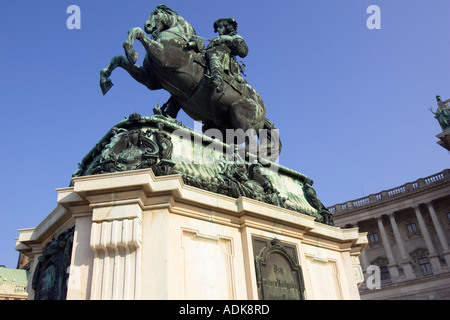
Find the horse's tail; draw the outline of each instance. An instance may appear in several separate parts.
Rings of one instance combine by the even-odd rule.
[[[266,118],[264,122],[263,132],[259,131],[258,136],[260,141],[260,145],[259,156],[270,161],[275,162],[281,153],[282,145],[278,130],[275,126],[270,120]]]

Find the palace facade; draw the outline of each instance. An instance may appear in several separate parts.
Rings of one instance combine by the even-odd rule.
[[[368,245],[360,256],[362,269],[365,275],[365,281],[359,288],[361,299],[365,300],[380,299],[427,299],[450,300],[450,169],[446,169],[441,172],[403,185],[358,199],[335,205],[328,209],[333,213],[336,225],[342,228],[349,228],[358,227],[360,232],[367,232]],[[369,266],[379,266],[380,285],[377,289],[373,286],[370,277],[375,274]]]

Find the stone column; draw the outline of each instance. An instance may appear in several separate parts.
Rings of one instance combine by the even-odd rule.
[[[425,204],[427,205],[427,206],[435,228],[440,242],[442,246],[443,250],[443,254],[447,264],[450,268],[450,251],[448,243],[443,230],[440,223],[435,211],[432,203],[430,202]]]
[[[388,215],[391,223],[396,241],[401,255],[402,260],[401,262],[406,278],[414,278],[414,274],[412,268],[408,255],[405,249],[404,243],[402,238],[395,220],[394,213],[392,213]]]
[[[365,274],[367,269],[369,265],[369,263],[366,254],[365,255],[365,250],[364,250],[360,253],[360,257],[361,265],[364,275]],[[359,221],[360,222],[356,222],[355,227],[361,228],[361,222]]]
[[[393,278],[398,278],[399,276],[399,272],[396,264],[394,258],[388,239],[382,220],[381,216],[377,217],[376,218],[382,239],[382,243],[387,255],[389,263],[388,268],[392,279]]]
[[[420,207],[416,206],[414,208],[416,216],[417,219],[420,227],[421,233],[423,237],[427,247],[429,254],[428,258],[429,258],[430,263],[434,272],[439,271],[441,271],[441,267],[439,259],[435,249],[432,243],[432,241],[419,208]]]
[[[361,267],[363,271],[364,276],[365,275],[368,267],[369,265],[367,258],[367,257],[364,250],[363,250],[360,255]]]

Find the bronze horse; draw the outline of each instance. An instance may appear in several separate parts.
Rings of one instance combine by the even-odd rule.
[[[204,43],[190,24],[173,10],[163,5],[158,5],[146,22],[144,29],[146,33],[151,35],[152,39],[147,36],[141,28],[134,28],[129,30],[127,38],[123,45],[127,56],[114,56],[109,65],[101,71],[100,85],[104,95],[113,85],[109,77],[116,67],[122,67],[137,81],[151,90],[166,89],[171,95],[170,100],[162,107],[168,107],[168,114],[175,118],[178,111],[181,107],[189,117],[204,124],[203,131],[209,128],[215,128],[225,135],[226,129],[238,129],[258,135],[260,144],[258,156],[273,161],[277,159],[281,149],[278,132],[273,124],[265,117],[266,109],[263,101],[257,92],[245,80],[239,84],[231,75],[225,75],[224,92],[218,92],[210,85],[205,76],[208,72],[204,59]],[[133,44],[136,39],[140,41],[147,52],[142,66],[136,65],[138,54],[133,48]],[[192,38],[198,43],[197,50],[185,46]]]

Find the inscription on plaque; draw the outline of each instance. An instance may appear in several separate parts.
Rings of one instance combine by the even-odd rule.
[[[295,246],[283,243],[277,239],[272,240],[257,237],[253,237],[253,246],[255,254],[255,262],[259,300],[304,300],[304,286],[301,268],[298,264],[297,256]]]

